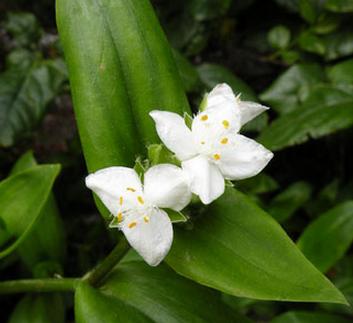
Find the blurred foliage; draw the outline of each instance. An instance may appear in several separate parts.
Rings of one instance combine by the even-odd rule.
[[[352,152],[353,130],[353,1],[349,0],[233,0],[154,0],[154,5],[167,36],[174,49],[174,54],[185,89],[195,112],[205,92],[220,82],[227,82],[243,99],[261,102],[271,107],[269,112],[251,122],[245,129],[252,137],[257,137],[269,148],[276,151],[274,160],[266,172],[251,179],[235,183],[236,188],[246,193],[282,225],[308,258],[342,290],[349,302],[353,303],[352,203],[353,189]],[[58,240],[67,238],[67,258],[64,250],[57,250],[59,256],[48,257],[50,247],[34,222],[33,231],[26,237],[27,243],[37,247],[34,257],[28,255],[25,247],[14,255],[6,257],[0,267],[2,278],[11,279],[22,277],[49,277],[63,273],[67,276],[80,275],[92,267],[110,248],[115,238],[105,227],[83,185],[83,178],[86,173],[73,116],[65,65],[55,26],[54,0],[33,1],[3,0],[0,5],[0,175],[3,180],[10,171],[11,166],[30,148],[41,163],[60,163],[64,166],[54,192],[60,212],[56,211],[55,200],[47,201],[47,207],[53,215],[51,220],[41,219],[43,232],[54,232]],[[340,305],[300,303],[278,303],[237,298],[205,288],[206,295],[221,297],[227,309],[223,314],[228,315],[229,307],[255,321],[288,322],[348,322],[353,320],[353,309]],[[20,322],[25,316],[28,322],[43,321],[63,322],[65,309],[68,322],[73,322],[72,300],[67,298],[27,295],[21,299],[14,297],[3,299],[0,321]],[[3,219],[0,223],[0,246],[9,246],[21,233],[8,232]],[[89,314],[84,307],[88,302],[101,302],[107,295],[94,291],[79,302],[82,318]],[[115,288],[131,275],[123,268],[125,276],[113,286],[112,306],[125,306],[121,301],[123,290]],[[181,294],[188,292],[203,295],[204,291],[195,285],[187,286],[185,279],[177,277]],[[146,305],[142,303],[139,309],[132,300],[125,310],[134,312],[139,318]],[[53,229],[53,221],[57,221],[61,213],[66,233]],[[162,267],[159,272],[151,272],[155,277],[172,275],[169,269]],[[26,200],[26,191],[16,190],[20,200]],[[156,298],[161,297],[161,291],[155,289]],[[208,302],[200,296],[201,307]],[[16,178],[36,171],[31,169]],[[38,207],[36,216],[40,216],[42,207]],[[28,270],[29,262],[37,270]],[[245,318],[238,318],[234,321],[245,322]],[[57,309],[53,317],[52,307]],[[135,289],[139,298],[141,291]],[[102,307],[110,305],[103,301]],[[44,191],[50,191],[50,184]]]

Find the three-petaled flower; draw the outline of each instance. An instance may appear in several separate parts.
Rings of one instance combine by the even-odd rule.
[[[86,181],[86,186],[95,192],[115,218],[118,227],[122,230],[130,244],[144,259],[150,266],[156,266],[161,262],[168,252],[171,246],[173,238],[173,231],[171,222],[166,212],[160,208],[167,208],[179,211],[183,209],[190,201],[191,195],[188,178],[183,170],[176,166],[167,164],[162,164],[151,167],[144,175],[144,184],[143,186],[135,170],[125,167],[111,167],[100,170],[87,176]]]
[[[237,180],[255,176],[266,166],[274,154],[260,144],[238,133],[242,125],[253,119],[268,108],[257,103],[242,101],[235,96],[231,88],[226,84],[219,84],[206,96],[205,109],[193,119],[191,130],[187,127],[183,118],[177,114],[165,111],[153,111],[149,113],[155,122],[158,135],[167,148],[173,152],[182,162],[182,168],[189,176],[191,183],[191,191],[199,196],[203,204],[208,204],[223,194],[225,187],[224,179]]]

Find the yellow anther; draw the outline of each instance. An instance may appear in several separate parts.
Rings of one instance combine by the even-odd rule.
[[[213,157],[215,160],[220,160],[221,158],[220,154],[214,154]]]
[[[204,114],[206,115],[202,115],[201,117],[201,121],[207,121],[208,119],[208,115]]]
[[[144,204],[144,198],[143,200],[142,196],[138,196],[137,199],[140,204]]]
[[[220,144],[227,144],[228,142],[228,138],[224,137],[225,138],[222,138],[220,142],[222,143]]]
[[[203,141],[199,142],[203,145],[205,144],[205,141]]]
[[[119,199],[119,204],[122,205],[123,205],[123,198],[121,195]]]
[[[148,216],[144,216],[144,222],[147,223],[151,220],[150,219]]]
[[[133,228],[138,224],[136,223],[138,222],[134,221],[130,223],[129,222],[128,226],[131,230]]]
[[[227,120],[223,120],[222,123],[225,129],[228,129],[230,125],[229,121]]]
[[[123,221],[123,216],[122,212],[119,212],[117,216],[118,221],[119,223]]]
[[[135,189],[131,187],[127,187],[127,191],[136,192],[136,190]]]

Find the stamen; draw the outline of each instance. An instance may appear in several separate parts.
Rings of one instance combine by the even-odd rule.
[[[142,196],[138,196],[137,199],[140,204],[144,204],[144,198],[143,200]]]
[[[202,115],[200,119],[202,120],[200,121],[207,121],[208,119],[208,115],[204,114],[206,115]]]
[[[228,120],[223,120],[222,123],[225,129],[228,129],[230,124]]]
[[[220,144],[227,144],[228,142],[228,138],[224,137],[225,138],[222,138],[220,142],[222,143]]]
[[[144,216],[144,222],[147,223],[149,222],[150,218],[148,216]]]
[[[138,222],[134,221],[130,223],[129,222],[128,226],[131,230],[133,228],[138,224],[136,223]]]
[[[119,223],[123,221],[123,216],[122,212],[119,212],[117,216],[118,220]]]
[[[213,157],[215,160],[220,160],[221,158],[220,154],[214,154]]]
[[[119,200],[119,204],[122,205],[123,205],[123,196],[120,196]]]
[[[199,142],[203,145],[205,144],[205,141],[203,141]]]
[[[135,189],[131,187],[127,187],[127,191],[136,192],[136,190]]]

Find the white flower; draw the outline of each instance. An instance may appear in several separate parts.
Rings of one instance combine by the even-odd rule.
[[[164,258],[168,252],[171,246],[173,238],[173,231],[171,222],[166,212],[159,208],[167,208],[179,211],[185,207],[190,201],[191,197],[188,178],[183,170],[176,166],[168,164],[160,164],[149,169],[144,176],[144,187],[142,184],[138,175],[133,169],[125,167],[111,167],[100,170],[86,177],[86,186],[95,192],[115,218],[118,226],[123,232],[130,244],[144,259],[149,265],[154,266],[158,265]]]
[[[191,182],[191,191],[199,196],[203,204],[208,204],[223,194],[225,186],[224,179],[235,180],[243,179],[257,175],[268,163],[273,156],[272,152],[256,142],[238,133],[242,125],[253,119],[268,108],[257,103],[242,101],[235,96],[231,88],[225,84],[219,84],[206,96],[205,109],[193,119],[191,130],[187,127],[183,118],[177,114],[164,111],[154,111],[150,113],[156,124],[157,133],[162,141],[182,162],[182,167],[189,175]]]

